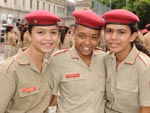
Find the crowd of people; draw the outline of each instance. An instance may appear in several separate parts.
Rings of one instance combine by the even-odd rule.
[[[23,25],[19,24],[17,32],[12,25],[8,25],[4,37],[4,50],[5,60],[0,65],[0,96],[2,97],[0,100],[0,113],[46,113],[51,112],[48,108],[56,105],[56,113],[150,113],[150,35],[150,24],[146,24],[147,33],[143,32],[138,29],[139,17],[131,11],[123,9],[115,9],[105,13],[101,16],[90,10],[77,10],[72,13],[74,17],[75,24],[68,27],[64,25],[59,25],[61,18],[47,11],[43,11],[41,10],[28,13],[25,17],[27,23]]]

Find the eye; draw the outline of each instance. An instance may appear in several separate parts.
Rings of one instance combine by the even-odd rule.
[[[50,34],[52,36],[56,36],[58,33],[58,31],[51,31]]]
[[[92,40],[96,40],[100,37],[96,36],[92,36],[91,38]]]
[[[111,33],[112,31],[112,29],[106,29],[105,32],[107,33]]]
[[[43,35],[44,33],[44,31],[39,31],[36,33]]]
[[[121,35],[127,33],[124,31],[119,31],[120,36]]]
[[[78,34],[79,38],[83,39],[86,38],[85,34]]]

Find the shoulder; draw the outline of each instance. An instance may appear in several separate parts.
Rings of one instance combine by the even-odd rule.
[[[105,55],[106,53],[102,48],[98,47],[96,47],[96,52],[100,55]]]
[[[104,49],[100,47],[96,47],[96,50],[99,51],[103,51],[104,53]]]
[[[146,67],[150,66],[150,58],[145,54],[141,52],[139,52],[138,59],[139,57],[139,62],[145,66]]]
[[[15,57],[14,56],[9,58],[8,58],[2,62],[0,63],[0,67],[2,71],[3,69],[3,72],[7,73],[8,72],[12,69],[10,68],[14,68],[14,65],[13,65],[15,61]]]
[[[145,39],[150,38],[150,32],[149,32],[142,37]]]
[[[67,53],[71,50],[69,49],[61,49],[63,50],[59,50],[53,53],[52,56],[54,57],[55,56],[59,56]]]

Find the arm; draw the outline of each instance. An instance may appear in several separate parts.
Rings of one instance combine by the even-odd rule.
[[[144,73],[139,76],[139,99],[140,105],[141,107],[140,106],[141,113],[150,113],[150,74],[149,76],[150,72],[150,67],[148,66],[147,66],[144,72]]]
[[[53,57],[50,61],[50,75],[53,76],[54,80],[53,79],[54,85],[53,90],[53,94],[50,101],[50,106],[56,106],[57,104],[58,91],[59,83],[59,76],[57,68],[55,66],[55,62],[53,61]]]
[[[11,76],[7,75],[6,71],[5,71],[4,67],[0,66],[0,98],[1,96],[0,103],[0,113],[4,113],[5,112],[10,101],[14,94],[15,90],[15,85],[13,75]]]
[[[57,96],[56,95],[52,95],[50,102],[50,105],[48,106],[56,106],[57,104]]]

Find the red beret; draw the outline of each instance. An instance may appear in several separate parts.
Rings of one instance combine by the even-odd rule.
[[[115,23],[128,24],[136,22],[139,22],[139,20],[138,16],[133,13],[130,11],[123,9],[114,9],[116,10],[112,10],[107,12],[102,15],[103,19],[104,17],[105,23]]]
[[[146,28],[150,27],[150,24],[148,24],[144,27]]]
[[[29,13],[26,15],[25,14],[25,18],[29,25],[53,25],[62,20],[57,16],[47,11],[41,10],[37,10],[39,11],[36,11]]]
[[[103,27],[104,26],[104,22],[102,18],[97,14],[94,12],[90,10],[77,10],[73,12],[72,15],[74,16],[75,20],[76,23],[81,25],[95,29],[99,29]]]

